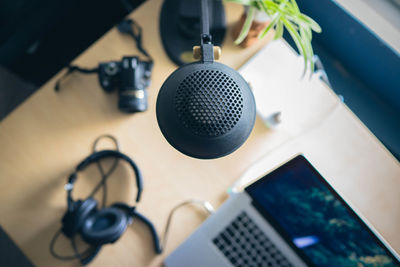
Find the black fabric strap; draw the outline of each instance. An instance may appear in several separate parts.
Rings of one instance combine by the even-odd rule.
[[[76,71],[78,71],[82,73],[89,74],[93,73],[97,73],[99,72],[99,68],[91,68],[93,69],[87,68],[82,68],[78,66],[74,65],[68,65],[67,68],[67,72],[57,80],[57,81],[54,88],[57,93],[60,89],[60,85],[63,80],[73,72]]]
[[[145,50],[142,44],[142,29],[139,25],[138,23],[131,19],[128,19],[123,21],[118,25],[118,30],[122,33],[130,35],[135,41],[136,43],[137,49],[144,55],[148,58],[152,64],[153,60],[149,53]]]

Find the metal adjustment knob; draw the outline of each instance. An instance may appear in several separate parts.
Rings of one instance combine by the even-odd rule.
[[[199,46],[194,46],[193,49],[193,58],[196,60],[200,60],[201,58],[201,47]],[[214,46],[213,49],[214,54],[214,58],[215,60],[219,60],[221,56],[221,48],[218,46]]]

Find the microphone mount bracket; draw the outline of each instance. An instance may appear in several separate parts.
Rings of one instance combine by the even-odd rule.
[[[211,35],[209,34],[206,35],[202,34],[201,47],[201,61],[204,62],[210,62],[210,63],[214,62],[214,47],[211,41]]]

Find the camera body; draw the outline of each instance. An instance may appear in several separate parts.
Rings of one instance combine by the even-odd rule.
[[[148,104],[148,97],[147,88],[149,87],[153,63],[152,61],[140,61],[136,55],[132,57],[123,57],[121,61],[113,61],[100,63],[99,68],[99,81],[102,88],[109,93],[117,89],[119,90],[119,95],[118,106],[120,110],[129,113],[142,112],[147,110]]]

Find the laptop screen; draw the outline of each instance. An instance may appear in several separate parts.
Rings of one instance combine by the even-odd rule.
[[[298,156],[292,160],[259,180],[245,189],[253,200],[253,204],[259,211],[287,241],[302,258],[311,265],[319,266],[399,266],[399,262],[373,233],[330,186],[303,156]]]

